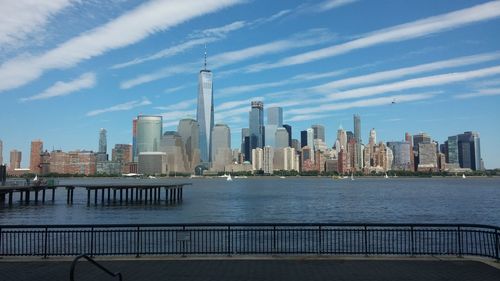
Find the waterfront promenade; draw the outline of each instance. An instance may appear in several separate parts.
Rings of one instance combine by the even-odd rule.
[[[196,258],[120,259],[101,259],[97,261],[114,272],[121,272],[124,280],[157,281],[161,280],[192,281],[219,281],[248,280],[271,281],[288,280],[292,281],[309,280],[371,280],[375,281],[380,280],[411,280],[441,281],[445,280],[462,281],[468,280],[481,281],[500,280],[500,273],[499,264],[494,262],[485,263],[477,260],[460,259],[414,258],[360,258],[338,257],[334,258],[276,257],[245,257],[241,258]],[[69,280],[71,260],[69,258],[44,260],[34,259],[6,259],[0,260],[0,273],[2,281],[35,280],[41,281],[64,280]],[[115,280],[87,262],[80,262],[77,266],[75,272],[75,280]]]

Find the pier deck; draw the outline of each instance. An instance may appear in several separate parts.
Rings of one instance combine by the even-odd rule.
[[[81,184],[73,185],[64,184],[50,185],[40,185],[20,186],[16,185],[4,186],[0,186],[0,203],[8,199],[8,205],[12,207],[14,200],[15,194],[19,193],[19,201],[27,203],[34,202],[46,203],[46,191],[51,189],[51,201],[54,202],[56,189],[63,188],[66,190],[66,202],[69,206],[74,203],[74,191],[77,187],[87,190],[87,205],[95,204],[116,203],[134,203],[155,204],[166,203],[164,204],[179,202],[183,200],[183,187],[187,185],[191,185],[190,183],[160,184],[153,184]]]

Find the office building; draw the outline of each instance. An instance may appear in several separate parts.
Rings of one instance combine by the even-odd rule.
[[[272,147],[276,147],[276,142],[275,138],[276,132],[277,129],[282,127],[283,125],[283,112],[281,107],[272,107],[267,109],[267,122],[265,128],[265,145],[271,146]]]
[[[165,152],[141,152],[138,157],[138,173],[142,174],[151,175],[158,175],[167,174],[167,156]]]
[[[263,149],[263,166],[262,168],[265,174],[273,174],[274,168],[273,164],[274,160],[274,150],[273,148],[269,146],[265,146]]]
[[[292,127],[290,125],[284,124],[283,127],[287,130],[289,138],[288,141],[289,142],[288,146],[291,147],[292,147]]]
[[[324,142],[326,142],[325,135],[325,130],[324,126],[316,124],[314,125],[311,126],[311,127],[313,130],[313,139],[320,139]]]
[[[356,152],[357,158],[355,161],[357,164],[357,170],[361,170],[362,168],[362,152],[361,145],[362,147],[361,128],[361,120],[359,115],[355,114],[354,116],[353,114],[354,132],[354,137],[356,141]]]
[[[10,171],[14,171],[16,169],[20,169],[22,158],[22,152],[15,149],[10,151],[10,162],[9,169]]]
[[[31,173],[40,174],[41,174],[41,164],[42,162],[41,155],[43,151],[43,142],[40,140],[33,140],[31,143],[30,160],[30,164],[29,168]]]
[[[241,144],[241,152],[243,155],[244,162],[245,161],[250,161],[251,157],[251,153],[252,149],[250,147],[250,132],[249,128],[242,128],[241,137],[242,135]]]
[[[289,139],[288,131],[284,128],[282,127],[278,127],[275,133],[275,145],[274,147],[278,149],[279,148],[283,148],[288,147]]]
[[[137,118],[135,118],[134,120],[133,118],[132,136],[132,161],[134,162],[138,162],[137,143]]]
[[[99,142],[97,156],[97,161],[99,162],[103,162],[108,161],[107,146],[107,131],[103,128],[101,128],[99,134]]]
[[[209,163],[211,156],[211,133],[214,126],[214,116],[213,93],[213,75],[211,71],[206,69],[206,51],[205,53],[205,60],[204,69],[199,72],[198,87],[197,116],[197,120],[199,127],[200,158],[202,163]]]
[[[392,166],[391,169],[394,170],[399,170],[410,171],[413,169],[411,160],[410,156],[411,147],[409,142],[405,141],[404,142],[400,141],[394,142],[387,142],[387,146],[392,150],[393,156]]]
[[[200,163],[199,128],[198,122],[196,120],[189,118],[180,120],[177,128],[177,132],[180,136],[182,140],[188,163],[188,169],[192,172],[196,166]]]
[[[263,113],[264,109],[263,102],[259,101],[251,101],[251,110],[249,114],[250,148],[251,149],[259,148],[263,148],[265,144],[264,117]]]
[[[212,169],[216,171],[224,171],[225,166],[232,163],[231,137],[230,128],[225,124],[216,124],[212,131],[212,153],[213,157],[212,162]]]
[[[437,161],[436,144],[435,142],[425,141],[419,141],[418,144],[418,163],[417,170],[424,172],[436,172],[438,169]]]
[[[156,152],[160,151],[160,146],[162,135],[163,126],[162,117],[158,116],[141,115],[137,117],[137,137],[136,141],[137,145],[137,155],[144,152]]]
[[[261,148],[254,148],[256,149],[252,149],[252,170],[255,171],[263,170],[263,149]]]
[[[190,172],[189,168],[189,164],[187,158],[184,148],[183,141],[181,137],[177,132],[173,131],[166,131],[161,140],[161,147],[160,151],[165,153],[166,157],[167,173],[185,173]]]
[[[300,132],[301,139],[300,140],[301,147],[308,146],[307,134],[307,130],[305,130]]]
[[[452,164],[459,164],[459,151],[458,140],[458,136],[450,136],[447,141],[446,144],[446,149],[447,163]]]
[[[459,163],[461,168],[469,168],[473,170],[480,170],[483,168],[481,164],[482,160],[481,156],[480,143],[480,138],[478,133],[469,131],[458,135],[458,141]]]

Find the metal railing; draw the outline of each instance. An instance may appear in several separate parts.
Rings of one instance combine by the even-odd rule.
[[[480,256],[500,260],[500,228],[486,225],[464,224],[135,224],[108,225],[0,225],[0,256],[75,256],[85,252],[91,256],[104,256],[185,255],[392,255],[421,256],[425,255]]]
[[[75,281],[75,274],[76,266],[79,260],[83,258],[84,259],[85,259],[93,265],[110,276],[113,277],[118,277],[118,281],[122,281],[122,274],[119,272],[113,272],[106,268],[102,265],[87,255],[83,254],[78,256],[73,260],[73,261],[70,268],[70,281]]]

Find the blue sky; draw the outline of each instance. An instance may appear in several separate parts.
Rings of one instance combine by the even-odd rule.
[[[47,1],[20,0],[2,2],[0,8],[0,136],[4,144],[4,161],[8,161],[8,152],[14,148],[22,150],[24,167],[28,163],[30,140],[42,138],[46,149],[80,149],[97,150],[99,128],[108,129],[108,148],[117,143],[131,143],[132,119],[139,114],[164,115],[164,130],[174,130],[180,118],[195,117],[198,71],[202,66],[205,43],[208,51],[208,68],[214,72],[214,89],[216,122],[229,124],[232,132],[232,147],[239,147],[241,128],[247,127],[250,100],[263,99],[265,107],[283,106],[284,122],[292,125],[294,138],[313,123],[326,126],[327,144],[332,147],[338,126],[352,130],[352,114],[361,115],[363,139],[366,143],[370,128],[376,128],[379,141],[402,140],[405,133],[427,132],[441,144],[448,136],[471,130],[480,132],[483,158],[487,168],[500,167],[500,152],[497,148],[500,138],[498,106],[500,99],[500,1],[449,0],[445,1],[354,0],[302,1],[181,0],[159,1],[112,0],[93,1],[59,0]]]

